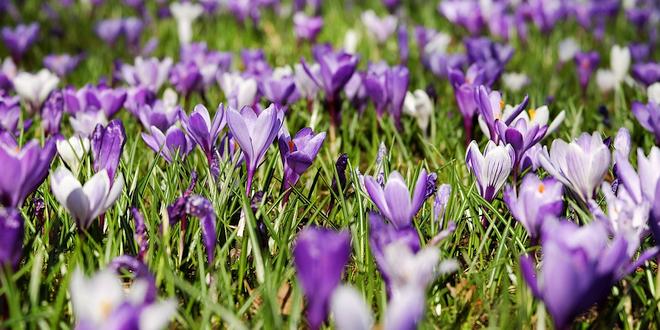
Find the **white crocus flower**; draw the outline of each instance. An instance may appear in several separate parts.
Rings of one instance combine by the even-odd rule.
[[[656,103],[654,104],[660,105],[660,82],[656,82],[648,87],[647,90],[647,94],[649,102]]]
[[[245,106],[253,104],[255,100],[257,91],[257,81],[252,78],[244,78],[238,73],[225,73],[220,76],[219,83],[227,98],[232,100],[235,104],[233,104],[234,108],[240,109]]]
[[[201,5],[190,2],[175,2],[170,5],[170,10],[177,23],[178,36],[181,44],[189,44],[192,39],[192,24],[203,12],[203,8]]]
[[[559,43],[558,52],[560,62],[564,63],[573,60],[576,54],[580,51],[580,47],[577,42],[572,38],[570,37],[565,39]]]
[[[14,78],[12,82],[17,93],[23,100],[31,105],[33,111],[37,111],[53,90],[55,89],[59,82],[59,78],[48,70],[46,69],[41,69],[38,73],[20,72]]]
[[[509,72],[511,73],[505,73],[501,76],[505,87],[511,91],[515,92],[519,91],[524,87],[528,85],[530,81],[529,77],[523,73]]]
[[[346,32],[344,39],[343,48],[346,53],[355,54],[357,50],[357,46],[359,42],[360,38],[358,32],[352,29],[351,29]]]
[[[404,101],[404,107],[403,109],[405,113],[415,118],[420,129],[426,134],[429,123],[434,107],[432,101],[425,91],[419,89],[412,92],[407,92]]]
[[[314,81],[305,70],[301,63],[297,63],[294,67],[294,81],[297,89],[301,97],[305,99],[310,100],[314,99],[319,89],[318,85]],[[308,66],[313,75],[318,76],[320,73],[320,65],[317,63],[313,63]]]
[[[622,82],[626,77],[628,73],[630,67],[631,61],[631,56],[630,51],[628,47],[621,47],[617,45],[614,45],[611,50],[610,57],[610,67],[618,82]]]
[[[331,310],[335,323],[335,327],[340,330],[368,330],[373,328],[373,317],[369,308],[358,291],[353,287],[345,285],[341,285],[335,289],[331,299]]]
[[[616,74],[612,70],[606,69],[599,69],[596,73],[596,82],[601,92],[608,92],[613,90],[621,82],[617,78]]]
[[[80,169],[80,166],[90,148],[90,141],[87,137],[74,136],[66,140],[60,140],[56,142],[56,147],[59,155],[64,162],[74,173],[78,173]]]
[[[69,118],[70,123],[75,133],[80,136],[85,137],[90,137],[98,124],[102,124],[104,126],[108,124],[108,120],[103,111],[91,111],[89,112],[78,112],[75,116]]]
[[[446,53],[447,48],[451,42],[451,37],[449,34],[442,32],[437,32],[432,38],[424,47],[424,53],[428,55],[435,54],[442,54]]]
[[[51,175],[51,189],[55,197],[58,201],[71,215],[76,221],[80,228],[87,228],[93,220],[110,208],[121,194],[124,184],[123,175],[119,172],[114,183],[111,183],[107,171],[103,169],[90,178],[83,186],[70,171],[64,167],[60,166]]]

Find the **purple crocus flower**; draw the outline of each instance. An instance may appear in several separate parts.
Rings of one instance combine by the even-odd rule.
[[[11,97],[0,94],[0,132],[5,131],[18,136],[17,132],[21,111],[20,104],[20,100],[18,96]]]
[[[443,1],[438,5],[438,11],[452,23],[462,26],[474,35],[478,34],[485,25],[484,19],[481,13],[481,9],[478,1],[474,0],[449,0]]]
[[[408,27],[405,25],[401,25],[398,30],[397,34],[397,38],[399,50],[399,62],[404,65],[408,62],[409,54],[409,42]]]
[[[18,71],[16,65],[12,59],[8,57],[3,60],[0,66],[0,91],[9,92],[13,88],[13,84],[12,79],[17,75]]]
[[[34,43],[38,37],[40,28],[38,23],[32,23],[28,25],[19,25],[14,28],[6,27],[2,27],[1,33],[4,46],[9,52],[15,62],[19,62],[25,53]]]
[[[648,43],[630,43],[628,46],[631,56],[633,63],[642,63],[648,60],[651,52],[651,45]]]
[[[298,12],[293,16],[294,30],[297,40],[306,40],[312,43],[316,41],[318,35],[321,31],[324,25],[323,17],[319,16],[315,17],[311,17],[306,15],[302,12]]]
[[[114,180],[126,139],[125,129],[121,120],[117,119],[110,122],[107,126],[97,125],[91,138],[93,161],[93,167],[96,172],[103,170],[107,171],[110,181]]]
[[[350,235],[349,231],[336,232],[328,229],[309,227],[300,232],[293,248],[294,263],[299,281],[307,300],[307,318],[310,328],[314,330],[319,329],[327,317],[329,311],[330,297],[340,282],[342,273],[345,266],[349,261],[351,249],[350,242]]]
[[[244,72],[249,75],[256,77],[272,73],[272,69],[268,63],[263,49],[242,49],[240,55],[241,55],[241,59],[245,68]]]
[[[64,89],[63,92],[65,111],[71,114],[76,114],[80,112],[95,112],[102,111],[106,118],[111,118],[123,107],[128,95],[125,89],[119,88],[113,89],[102,85],[96,86],[88,85],[78,90],[71,88]]]
[[[548,217],[556,218],[559,217],[563,209],[563,187],[561,183],[551,177],[541,180],[534,174],[530,173],[524,177],[518,193],[513,187],[507,186],[504,191],[503,198],[507,205],[512,216],[524,226],[532,240],[536,241],[539,238],[544,220]]]
[[[527,4],[528,13],[537,27],[544,33],[549,33],[556,23],[558,21],[566,16],[567,9],[563,0],[530,0]]]
[[[198,104],[194,109],[193,113],[186,120],[182,120],[183,126],[191,139],[199,146],[206,156],[209,162],[214,158],[216,142],[222,130],[226,124],[225,118],[226,110],[225,106],[222,104],[219,105],[212,121],[207,109],[204,105]]]
[[[649,62],[647,63],[640,63],[632,65],[632,76],[638,81],[647,87],[657,82],[660,82],[660,63]]]
[[[0,266],[9,265],[15,268],[21,260],[24,231],[24,223],[20,212],[12,208],[0,208]]]
[[[235,140],[239,145],[243,153],[247,171],[247,176],[246,193],[250,195],[253,177],[258,167],[262,161],[268,149],[276,137],[283,123],[283,112],[272,103],[268,108],[257,114],[255,109],[251,107],[245,107],[239,112],[230,108],[227,112],[227,123],[232,134]]]
[[[514,51],[513,47],[495,42],[488,38],[484,37],[477,38],[466,38],[464,42],[469,62],[472,63],[477,63],[483,70],[485,85],[490,86],[496,81],[498,80],[503,71],[505,66],[509,62],[513,55]]]
[[[315,59],[321,67],[317,75],[304,60],[301,61],[306,72],[318,87],[325,91],[325,99],[330,112],[332,125],[335,126],[340,123],[340,115],[339,111],[340,101],[340,92],[348,82],[356,69],[358,61],[358,57],[349,53],[328,51],[330,52],[315,52]]]
[[[317,155],[326,136],[325,132],[315,134],[311,128],[303,128],[292,138],[284,125],[278,138],[279,148],[284,170],[283,189],[286,190],[295,185],[303,173],[310,167]]]
[[[20,148],[16,142],[7,132],[0,133],[0,163],[4,169],[0,173],[0,204],[8,208],[14,208],[21,207],[26,197],[36,189],[44,180],[48,174],[51,162],[55,155],[56,151],[55,141],[48,138],[42,148],[37,140],[31,140]]]
[[[296,88],[294,77],[293,78],[292,71],[290,74],[286,74],[279,76],[272,74],[271,76],[265,77],[260,81],[259,88],[267,100],[275,104],[279,107],[285,106],[291,102],[295,96]]]
[[[603,180],[610,166],[610,153],[608,148],[603,141],[599,133],[590,134],[584,133],[577,139],[573,142],[567,143],[561,139],[557,139],[552,142],[550,153],[549,154],[546,147],[539,156],[540,163],[546,171],[565,186],[573,191],[580,200],[585,203],[593,197],[596,189]]]
[[[60,78],[64,77],[73,71],[78,65],[82,59],[82,55],[56,54],[45,56],[43,60],[43,65],[48,69],[59,76]]]
[[[202,196],[192,195],[187,199],[186,206],[186,214],[194,216],[200,219],[202,235],[207,254],[207,260],[209,264],[213,264],[216,242],[217,242],[216,229],[216,220],[215,211],[210,201]]]
[[[475,100],[480,116],[480,126],[487,126],[487,131],[484,132],[488,138],[497,143],[507,138],[506,133],[510,133],[506,129],[524,110],[527,106],[528,100],[527,96],[515,107],[509,112],[505,114],[505,105],[500,91],[490,91],[484,86],[479,86],[475,93]],[[500,121],[504,124],[504,131],[498,129]],[[522,145],[524,136],[516,136]],[[536,132],[529,132],[533,134],[528,138],[537,138]],[[521,133],[516,130],[515,132]]]
[[[107,19],[98,22],[95,27],[95,31],[98,36],[106,43],[112,45],[116,42],[122,31],[123,25],[123,21],[120,19]]]
[[[210,50],[205,42],[200,42],[181,46],[180,57],[182,63],[192,62],[196,65],[202,77],[202,84],[205,89],[215,82],[218,74],[226,72],[230,69],[232,61],[232,53]]]
[[[183,110],[177,103],[177,96],[175,92],[168,88],[165,92],[162,100],[157,100],[152,104],[138,104],[134,114],[139,118],[141,123],[145,129],[150,129],[152,125],[156,127],[163,132],[173,125],[179,118],[182,114]]]
[[[46,101],[42,109],[41,114],[41,126],[46,136],[51,136],[60,133],[60,127],[63,111],[64,113],[64,99],[60,91],[54,91],[49,97]]]
[[[600,55],[596,51],[590,52],[584,52],[578,51],[575,56],[574,59],[581,89],[584,95],[585,94],[590,81],[592,75],[595,69],[597,68],[600,61]]]
[[[482,155],[476,141],[472,141],[469,146],[466,155],[466,164],[469,170],[475,177],[477,181],[477,187],[480,194],[487,202],[492,202],[506,181],[513,168],[514,160],[514,151],[511,145],[505,144],[496,145],[493,141],[489,141]]]
[[[401,117],[403,109],[403,104],[409,84],[409,73],[407,68],[403,66],[388,67],[385,63],[371,65],[362,79],[367,93],[375,104],[379,118],[387,110],[392,116],[398,128],[401,129]]]
[[[477,88],[485,82],[484,70],[480,68],[476,63],[470,66],[465,74],[459,69],[449,69],[449,80],[454,90],[454,95],[463,119],[463,123],[466,139],[466,145],[468,145],[472,139],[474,120],[478,110],[476,99],[477,92]]]
[[[186,99],[193,93],[191,92],[201,91],[203,86],[203,77],[197,65],[192,62],[180,62],[174,65],[170,73],[170,81],[174,87],[179,93],[184,95]]]
[[[407,186],[403,177],[397,171],[393,171],[389,176],[383,188],[373,176],[364,176],[364,182],[365,188],[371,199],[385,217],[392,223],[395,228],[400,229],[412,226],[412,220],[421,208],[426,199],[427,178],[428,176],[426,170],[422,169],[417,179],[411,198],[411,194]]]
[[[144,133],[140,133],[143,140],[154,152],[159,153],[169,164],[175,159],[177,154],[181,157],[181,159],[185,158],[194,146],[193,142],[188,140],[187,136],[181,129],[176,126],[170,126],[164,134],[159,128],[152,126],[150,129],[150,134]]]
[[[405,244],[413,253],[417,253],[421,247],[418,233],[414,227],[408,226],[397,228],[395,222],[387,223],[381,214],[374,212],[369,212],[369,244],[376,263],[387,286],[388,293],[390,293],[390,275],[387,271],[387,261],[385,258],[385,251],[386,247],[393,243],[398,242]]]
[[[600,222],[593,222],[581,227],[567,221],[556,221],[549,221],[544,225],[542,235],[543,260],[538,280],[531,257],[521,257],[520,264],[522,275],[535,297],[543,301],[550,314],[557,329],[568,329],[573,319],[594,304],[604,299],[609,293],[613,285],[657,253],[657,248],[646,251],[637,261],[631,262],[626,252],[628,242],[621,236],[616,236],[610,241],[607,230]]]
[[[173,62],[171,58],[164,58],[162,61],[157,58],[148,58],[136,57],[135,60],[134,65],[125,64],[121,65],[120,73],[122,78],[128,85],[136,87],[144,87],[153,92],[157,92],[169,76],[170,71]]]
[[[133,218],[135,227],[134,238],[138,245],[138,249],[137,260],[143,262],[147,251],[148,245],[148,236],[146,224],[143,216],[140,212],[136,207],[131,207],[131,214]]]
[[[377,42],[381,44],[387,41],[388,38],[396,31],[397,23],[397,19],[395,16],[389,15],[382,17],[377,16],[373,10],[368,10],[363,12],[361,16],[361,20],[367,29],[369,33]]]

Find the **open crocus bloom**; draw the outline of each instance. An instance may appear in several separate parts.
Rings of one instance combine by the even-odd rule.
[[[381,18],[377,16],[373,10],[368,10],[363,12],[361,18],[363,23],[371,35],[375,38],[377,42],[382,43],[386,41],[390,35],[391,35],[395,32],[397,24],[397,17],[389,15]]]
[[[311,128],[302,128],[292,139],[287,130],[284,126],[278,139],[279,147],[284,169],[284,189],[294,186],[297,182],[302,174],[309,168],[316,157],[326,136],[325,132],[314,134]]]
[[[563,187],[561,183],[551,177],[541,180],[534,174],[529,173],[525,176],[517,194],[511,186],[507,186],[504,192],[503,197],[513,217],[522,224],[531,238],[535,239],[539,238],[541,228],[544,220],[548,217],[556,218],[560,216],[563,209]]]
[[[146,88],[153,92],[158,91],[165,81],[167,81],[173,62],[172,58],[166,57],[162,61],[157,58],[148,58],[136,57],[133,65],[123,64],[121,67],[121,77],[128,85],[136,87],[138,86]]]
[[[92,221],[111,207],[120,195],[123,189],[124,184],[123,175],[119,173],[114,183],[111,183],[107,171],[103,169],[90,178],[83,186],[69,170],[61,166],[51,174],[51,188],[55,197],[58,201],[71,215],[76,221],[79,227],[84,229],[90,226]]]
[[[480,194],[486,201],[491,202],[495,197],[506,181],[513,167],[514,157],[514,151],[511,145],[506,145],[502,144],[498,145],[491,141],[488,142],[483,154],[480,151],[476,141],[472,141],[469,146],[466,155],[466,163],[469,170],[475,177],[477,181],[477,186]]]
[[[426,134],[430,119],[434,109],[433,103],[427,93],[423,90],[418,89],[413,92],[415,93],[407,92],[404,101],[403,112],[415,118],[420,129]]]
[[[194,142],[188,140],[184,132],[176,126],[172,126],[164,133],[154,125],[150,129],[150,134],[144,133],[140,133],[143,140],[154,152],[158,153],[170,164],[175,158],[177,154],[182,158],[185,158],[187,154],[191,151],[194,146]]]
[[[554,140],[549,154],[546,147],[539,156],[539,160],[544,169],[551,175],[561,182],[568,188],[572,190],[582,202],[586,203],[593,195],[596,189],[602,181],[610,165],[610,153],[608,147],[604,144],[600,134],[596,132],[592,134],[583,133],[579,138],[572,142],[568,143],[560,139]]]
[[[422,169],[417,180],[411,197],[411,193],[403,177],[397,171],[393,171],[388,178],[384,188],[371,176],[365,176],[364,179],[365,188],[371,199],[385,217],[397,228],[405,228],[411,226],[412,220],[422,206],[426,198],[426,189],[427,175],[426,170]]]
[[[176,303],[173,299],[160,302],[153,301],[154,297],[150,297],[148,288],[150,284],[146,279],[139,278],[126,290],[120,278],[113,270],[108,268],[97,273],[92,278],[86,278],[80,269],[76,270],[73,275],[70,287],[70,292],[73,305],[74,315],[76,319],[76,329],[161,329],[168,325],[170,317],[176,312]]]
[[[245,106],[250,106],[255,103],[258,89],[257,81],[254,78],[244,77],[237,73],[223,73],[219,79],[219,84],[228,100],[230,106],[236,109],[241,109]]]
[[[17,93],[25,102],[29,103],[33,112],[38,110],[53,90],[55,89],[59,82],[59,78],[55,75],[46,69],[42,69],[38,73],[20,72],[14,77],[13,82],[14,87]]]

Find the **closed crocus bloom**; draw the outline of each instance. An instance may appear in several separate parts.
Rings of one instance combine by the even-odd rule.
[[[207,109],[204,105],[199,104],[195,106],[193,113],[186,120],[182,120],[182,124],[190,137],[202,150],[210,161],[215,151],[215,144],[222,130],[226,124],[226,110],[223,104],[219,105],[212,120]]]
[[[170,82],[180,94],[183,94],[187,99],[192,92],[203,90],[203,77],[198,66],[193,62],[180,62],[174,65],[170,73]]]
[[[438,6],[438,11],[452,23],[462,26],[472,34],[478,34],[485,25],[484,19],[481,13],[479,2],[471,0],[467,1],[457,0],[452,0],[448,1],[442,1]]]
[[[192,38],[192,24],[203,12],[203,8],[201,5],[190,2],[175,2],[170,5],[170,11],[175,20],[176,20],[179,39],[180,44],[187,44],[191,42]]]
[[[628,74],[631,62],[631,57],[630,50],[625,46],[614,45],[611,50],[610,57],[610,66],[613,73],[617,80],[621,82],[625,79]]]
[[[407,92],[404,101],[403,111],[416,119],[418,125],[424,134],[427,134],[430,118],[433,113],[434,107],[433,103],[425,91],[419,89],[412,92]]]
[[[660,82],[658,82],[650,85],[647,89],[647,95],[649,102],[650,103],[654,103],[658,105],[660,105]]]
[[[296,89],[301,97],[307,100],[313,100],[318,92],[319,87],[310,76],[306,72],[302,64],[296,63],[294,67],[294,80],[296,87]],[[320,75],[320,68],[319,64],[315,63],[308,67],[314,77]]]
[[[20,72],[13,80],[13,84],[16,91],[22,100],[30,104],[30,110],[34,112],[38,111],[51,92],[55,89],[59,82],[59,78],[46,69],[42,69],[38,73]]]
[[[648,102],[648,104],[644,104],[636,101],[632,103],[631,108],[633,114],[641,126],[648,131],[654,134],[656,142],[656,144],[660,144],[660,104],[652,102]]]
[[[20,261],[22,250],[24,231],[24,223],[20,212],[12,208],[0,208],[0,266],[9,265],[16,267]]]
[[[136,261],[144,269],[130,269],[137,275],[130,286],[125,285],[115,270],[111,269],[114,265],[95,274],[91,278],[87,278],[79,268],[73,274],[69,288],[76,324],[76,329],[165,329],[172,316],[176,313],[176,303],[173,299],[157,302],[153,288],[155,285],[153,277],[148,271],[145,266]]]
[[[580,52],[580,46],[574,38],[569,37],[563,40],[559,43],[558,50],[558,55],[560,63],[565,63],[574,59],[577,53]]]
[[[42,148],[37,140],[31,140],[21,147],[19,147],[14,139],[7,133],[0,133],[0,164],[2,164],[2,171],[0,171],[0,205],[17,208],[22,206],[24,200],[31,193],[42,183],[48,174],[51,162],[56,153],[55,141],[48,138]]]
[[[90,178],[83,186],[68,169],[60,166],[51,175],[50,183],[52,192],[58,201],[69,213],[76,221],[80,229],[86,229],[91,225],[92,221],[102,214],[113,205],[120,195],[123,189],[124,183],[123,177],[120,172],[115,181],[111,181],[107,171],[103,169]]]
[[[3,90],[7,92],[11,90],[13,87],[12,79],[17,75],[17,69],[16,65],[12,59],[8,57],[3,60],[0,66],[0,90]]]
[[[610,241],[608,233],[603,224],[596,221],[580,227],[570,222],[553,220],[543,226],[542,243],[543,257],[539,274],[537,278],[532,260],[528,257],[521,257],[520,263],[522,275],[535,297],[543,301],[550,314],[557,329],[568,329],[573,319],[593,305],[606,297],[615,283],[657,253],[656,249],[646,251],[636,262],[632,263],[626,252],[628,243],[624,237],[616,236]]]
[[[373,328],[373,317],[369,308],[363,299],[361,294],[353,287],[345,285],[341,285],[334,290],[331,301],[331,309],[335,327],[340,330],[369,330]]]
[[[585,94],[591,77],[594,70],[597,68],[600,61],[600,56],[598,52],[592,51],[594,52],[579,52],[575,54],[574,60],[579,81],[582,92]]]
[[[268,108],[264,110],[258,115],[252,107],[245,107],[239,112],[230,108],[227,112],[227,123],[234,138],[241,148],[245,161],[247,172],[246,194],[250,194],[254,173],[262,161],[268,149],[276,137],[283,123],[283,113],[279,108],[271,104]]]
[[[303,66],[310,77],[325,93],[325,97],[329,102],[333,102],[337,100],[341,91],[355,71],[358,61],[358,57],[344,52],[337,52],[330,51],[328,52],[318,53],[315,57],[320,67],[319,73],[317,76],[305,61],[302,62]]]
[[[122,64],[120,73],[122,78],[128,85],[136,87],[144,87],[154,92],[158,91],[165,81],[167,81],[173,62],[171,58],[167,57],[162,60],[155,58],[148,58],[136,57],[135,60],[134,65]]]
[[[521,90],[530,83],[530,77],[523,73],[511,72],[502,74],[502,80],[506,88],[511,91],[516,92]]]
[[[299,282],[307,299],[307,319],[311,329],[319,329],[327,317],[330,306],[330,300],[335,289],[339,285],[344,267],[349,260],[351,248],[350,243],[350,235],[349,231],[336,232],[328,229],[309,227],[300,232],[293,248],[294,264]]]
[[[541,180],[534,174],[530,173],[525,176],[517,193],[511,186],[507,186],[504,191],[503,196],[506,203],[512,216],[523,225],[532,239],[536,241],[539,237],[543,222],[548,217],[555,218],[559,217],[563,209],[563,187],[561,183],[551,177]]]
[[[460,112],[463,118],[463,124],[466,136],[466,146],[472,139],[472,133],[474,122],[474,118],[478,111],[476,96],[478,90],[478,86],[482,85],[485,81],[484,70],[474,63],[470,66],[465,74],[460,69],[448,68],[448,77],[453,88],[456,101]]]
[[[300,40],[306,40],[311,42],[315,42],[318,35],[322,29],[324,24],[323,17],[320,16],[316,17],[311,17],[306,15],[302,12],[298,12],[293,16],[294,30],[296,37]]]
[[[18,96],[9,97],[11,96],[0,95],[0,131],[6,131],[11,133],[15,135],[19,135],[17,131],[19,121],[21,112],[20,104],[20,100]]]
[[[312,164],[317,155],[326,136],[325,132],[315,134],[311,128],[302,128],[292,139],[285,127],[283,127],[278,139],[279,148],[284,170],[284,180],[283,185],[284,189],[288,189],[296,184],[300,177]]]
[[[502,144],[498,145],[491,141],[489,141],[483,153],[480,151],[476,141],[472,141],[469,146],[466,155],[466,162],[468,169],[475,177],[477,181],[477,186],[480,194],[486,201],[490,202],[495,199],[499,191],[503,186],[512,170],[514,162],[514,151],[511,145],[506,145]]]
[[[599,187],[610,166],[610,153],[608,147],[604,144],[600,134],[596,132],[592,134],[584,133],[575,141],[568,143],[560,139],[554,140],[549,154],[546,148],[539,156],[540,163],[547,172],[561,182],[568,188],[573,191],[580,200],[585,203],[592,198],[597,187]]]
[[[71,88],[67,88],[63,90],[65,109],[69,114],[76,114],[80,112],[97,112],[102,111],[106,118],[111,118],[123,107],[128,95],[125,89],[119,88],[113,89],[102,85],[98,86],[89,85],[77,90]]]
[[[38,23],[32,23],[28,25],[19,25],[14,28],[4,27],[1,32],[2,38],[5,48],[9,50],[14,61],[18,62],[25,53],[34,43],[37,40],[40,28]]]
[[[181,159],[185,158],[194,146],[193,142],[188,140],[184,132],[176,126],[171,126],[164,134],[159,128],[152,126],[149,134],[145,133],[141,133],[142,139],[154,152],[159,153],[169,164],[175,159],[177,154],[178,154]]]
[[[423,168],[420,172],[411,195],[411,193],[403,177],[397,171],[393,171],[389,176],[383,188],[373,176],[365,176],[364,179],[365,188],[372,201],[378,208],[383,215],[397,228],[405,228],[412,225],[412,220],[421,208],[426,199],[426,185],[428,174]]]
[[[256,80],[252,78],[243,77],[238,73],[225,73],[220,76],[219,81],[220,86],[229,102],[229,105],[236,109],[241,109],[245,106],[251,106],[255,103],[258,89],[258,85]]]
[[[106,43],[110,45],[114,44],[122,32],[123,26],[123,20],[119,18],[117,19],[110,19],[102,20],[97,23],[95,27],[95,31],[99,38],[100,38]]]
[[[74,173],[79,173],[81,164],[90,148],[90,143],[89,139],[85,137],[74,136],[66,140],[59,140],[56,144],[58,154],[70,170],[71,169]]]
[[[295,96],[296,86],[292,73],[279,76],[275,75],[275,70],[272,75],[268,77],[265,77],[261,80],[260,87],[265,99],[279,106],[285,106],[291,102]]]
[[[362,22],[372,36],[379,43],[384,43],[396,30],[397,22],[397,18],[394,16],[388,15],[381,18],[377,16],[373,10],[368,10],[362,13],[361,18]]]
[[[46,136],[51,136],[59,133],[60,129],[61,121],[64,110],[64,103],[62,93],[58,91],[54,91],[51,95],[47,100],[44,105],[41,112],[41,126]]]
[[[115,177],[126,140],[125,130],[121,120],[117,119],[110,122],[107,126],[97,125],[92,135],[91,139],[93,159],[93,167],[95,172],[106,170],[111,182]]]

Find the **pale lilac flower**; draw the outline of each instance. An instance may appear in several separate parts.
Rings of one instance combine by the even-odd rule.
[[[541,180],[534,174],[530,173],[525,176],[517,194],[513,187],[507,186],[504,191],[503,196],[504,200],[507,205],[512,216],[523,225],[532,239],[536,240],[539,238],[544,220],[549,217],[554,219],[560,216],[563,209],[563,187],[561,183],[551,177]]]
[[[257,168],[263,160],[267,151],[279,132],[283,122],[283,112],[277,107],[271,104],[268,108],[257,114],[254,108],[249,107],[245,107],[239,112],[233,109],[229,108],[227,112],[227,123],[234,138],[242,150],[245,161],[247,172],[247,176],[246,193],[249,195],[251,191],[252,181]]]
[[[426,170],[422,169],[418,177],[413,190],[411,199],[411,193],[403,177],[397,171],[393,171],[388,178],[384,188],[371,176],[365,176],[364,179],[365,188],[371,199],[385,217],[397,228],[405,228],[412,225],[412,220],[421,208],[426,199],[426,189],[427,175]]]
[[[315,42],[318,35],[322,29],[324,24],[323,17],[319,16],[315,17],[311,17],[306,15],[302,12],[296,12],[293,17],[294,29],[295,34],[298,40],[306,40],[311,42]]]
[[[331,299],[331,308],[335,327],[340,330],[369,330],[373,328],[374,321],[370,309],[364,301],[361,294],[353,287],[345,285],[341,285],[335,289]]]
[[[415,118],[419,127],[425,135],[428,133],[428,128],[434,109],[434,105],[431,99],[425,91],[420,89],[418,89],[411,93],[408,91],[404,100],[403,112]]]
[[[184,159],[194,146],[194,142],[188,140],[187,136],[181,129],[176,126],[169,127],[166,132],[162,132],[158,127],[151,126],[149,134],[142,132],[141,136],[143,140],[154,152],[159,153],[169,164],[175,159],[177,154],[179,155],[179,159]]]
[[[227,99],[230,107],[237,109],[241,109],[245,106],[252,106],[256,101],[258,86],[257,82],[254,78],[244,77],[237,73],[222,73],[218,79],[219,84]]]
[[[93,159],[93,166],[95,173],[105,169],[111,181],[114,180],[126,140],[126,135],[122,120],[116,119],[105,125],[97,125],[95,128],[91,138],[91,142]]]
[[[167,57],[162,60],[155,58],[143,58],[139,56],[135,58],[134,65],[125,64],[121,65],[120,73],[122,78],[128,85],[136,87],[144,87],[153,92],[157,92],[167,79],[169,76],[173,62],[171,58]]]
[[[1,31],[1,36],[5,47],[10,53],[14,61],[18,62],[30,47],[34,44],[38,37],[40,28],[38,23],[32,23],[28,25],[21,24],[13,28],[7,27],[3,27]]]
[[[94,131],[97,125],[107,125],[108,119],[103,111],[96,112],[78,112],[73,116],[69,117],[69,121],[71,126],[76,134],[85,137],[90,137]]]
[[[524,73],[512,72],[502,73],[502,81],[505,87],[510,91],[517,92],[521,90],[525,87],[530,84],[530,79],[528,75]]]
[[[56,54],[52,54],[44,57],[43,62],[44,66],[48,69],[56,74],[60,77],[64,77],[73,71],[78,65],[82,59],[83,55]]]
[[[600,134],[596,132],[592,134],[584,133],[577,139],[572,142],[568,143],[560,139],[554,140],[549,154],[546,147],[539,156],[541,164],[546,171],[575,193],[578,198],[584,203],[593,197],[596,189],[602,182],[610,166],[610,153],[608,147],[604,144]]]
[[[362,23],[363,23],[371,35],[375,38],[378,43],[383,43],[396,31],[397,21],[397,17],[389,15],[382,17],[377,16],[373,10],[368,10],[363,12],[361,16]]]
[[[511,145],[497,145],[493,142],[489,140],[483,154],[480,151],[476,141],[472,141],[469,146],[466,155],[466,164],[469,170],[475,177],[477,181],[477,187],[480,194],[486,201],[492,202],[506,181],[513,168],[514,162],[514,151]]]

